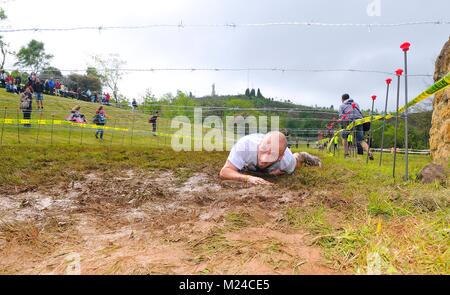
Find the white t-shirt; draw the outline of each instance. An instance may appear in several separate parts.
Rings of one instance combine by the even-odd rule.
[[[257,148],[259,144],[265,136],[264,134],[253,134],[243,137],[237,141],[231,150],[228,159],[238,170],[258,171],[257,162]],[[296,167],[296,160],[293,155],[291,151],[287,148],[282,159],[270,166],[267,170],[269,172],[278,169],[287,173],[293,173]]]

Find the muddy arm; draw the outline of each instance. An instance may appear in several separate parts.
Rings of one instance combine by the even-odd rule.
[[[245,175],[239,172],[237,168],[229,161],[227,160],[225,164],[221,170],[219,175],[221,179],[226,180],[233,180],[245,182],[248,181],[248,175]]]
[[[232,180],[237,181],[246,182],[257,185],[257,184],[264,185],[271,185],[273,184],[261,178],[249,175],[245,175],[239,172],[237,168],[229,161],[227,159],[227,161],[224,166],[221,170],[219,175],[222,180]]]

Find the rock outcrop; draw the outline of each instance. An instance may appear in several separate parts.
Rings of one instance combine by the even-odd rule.
[[[433,104],[432,127],[430,131],[430,146],[433,162],[447,168],[450,162],[450,105],[449,101],[450,95],[450,88],[448,88],[436,94],[434,100]],[[450,38],[444,46],[436,62],[434,80],[437,81],[450,71]]]
[[[444,183],[446,179],[446,173],[444,167],[441,165],[431,163],[426,166],[418,173],[417,178],[419,180],[423,182],[424,183],[431,183],[435,181],[439,182],[440,183]]]

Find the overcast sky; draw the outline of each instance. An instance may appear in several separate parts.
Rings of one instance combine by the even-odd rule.
[[[443,45],[449,39],[450,25],[427,25],[419,26],[381,28],[351,27],[279,27],[155,28],[131,31],[118,31],[38,32],[4,33],[5,39],[15,51],[33,39],[44,42],[46,51],[54,55],[51,65],[63,69],[83,69],[90,63],[90,55],[99,54],[118,53],[127,63],[126,68],[240,68],[259,67],[331,69],[336,68],[348,68],[389,71],[403,66],[403,55],[398,46],[404,41],[411,42],[409,74],[433,74],[435,60]],[[448,0],[380,0],[381,5],[380,16],[369,16],[366,7],[375,0],[310,1],[290,0],[180,0],[140,1],[134,0],[120,1],[10,0],[0,2],[9,18],[0,25],[5,28],[95,26],[109,26],[155,24],[210,24],[309,21],[328,23],[391,23],[415,21],[440,20],[448,21]],[[211,94],[211,84],[215,83],[217,94],[232,94],[243,93],[248,86],[260,89],[265,96],[291,100],[304,105],[337,106],[341,94],[347,92],[359,101],[364,108],[369,108],[371,94],[377,94],[384,99],[386,75],[357,73],[225,72],[152,72],[146,73],[128,73],[120,83],[120,90],[128,98],[141,96],[147,87],[158,96],[168,92],[186,91],[198,96]],[[415,96],[432,82],[431,78],[410,77],[410,95]],[[15,61],[10,57],[7,67]],[[390,108],[394,106],[392,98]],[[382,109],[380,100],[378,108]]]

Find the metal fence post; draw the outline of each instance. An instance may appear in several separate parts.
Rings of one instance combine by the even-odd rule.
[[[43,114],[41,111],[37,127],[36,143],[37,144],[38,144],[40,129],[40,122],[42,119],[42,114]]]
[[[51,132],[51,146],[53,143],[53,138],[54,124],[54,116],[52,113],[52,117]]]
[[[4,127],[6,118],[7,107],[5,107],[4,110],[4,114],[3,118],[2,127],[0,141],[0,146],[2,146],[3,142]]]
[[[395,178],[396,163],[397,149],[397,138],[399,119],[399,113],[398,115],[399,107],[400,87],[400,78],[403,72],[403,70],[402,69],[398,69],[396,72],[398,82],[397,85],[397,92],[396,111],[396,117],[394,135],[394,152],[393,171],[393,177]]]
[[[382,130],[381,145],[380,157],[379,162],[379,166],[381,166],[382,162],[383,151],[384,147],[384,135],[386,123],[387,110],[388,106],[389,90],[392,80],[393,79],[389,78],[387,79],[386,80],[387,88],[385,104],[384,115]]]
[[[405,87],[405,109],[404,113],[405,131],[405,140],[404,138],[405,146],[405,178],[406,182],[409,178],[408,165],[408,156],[409,158],[408,149],[408,96],[408,79],[407,58],[407,52],[409,51],[410,43],[406,42],[399,47],[403,50],[404,54],[404,65]]]
[[[20,145],[20,123],[19,114],[19,110],[17,110],[17,136],[18,142]]]

